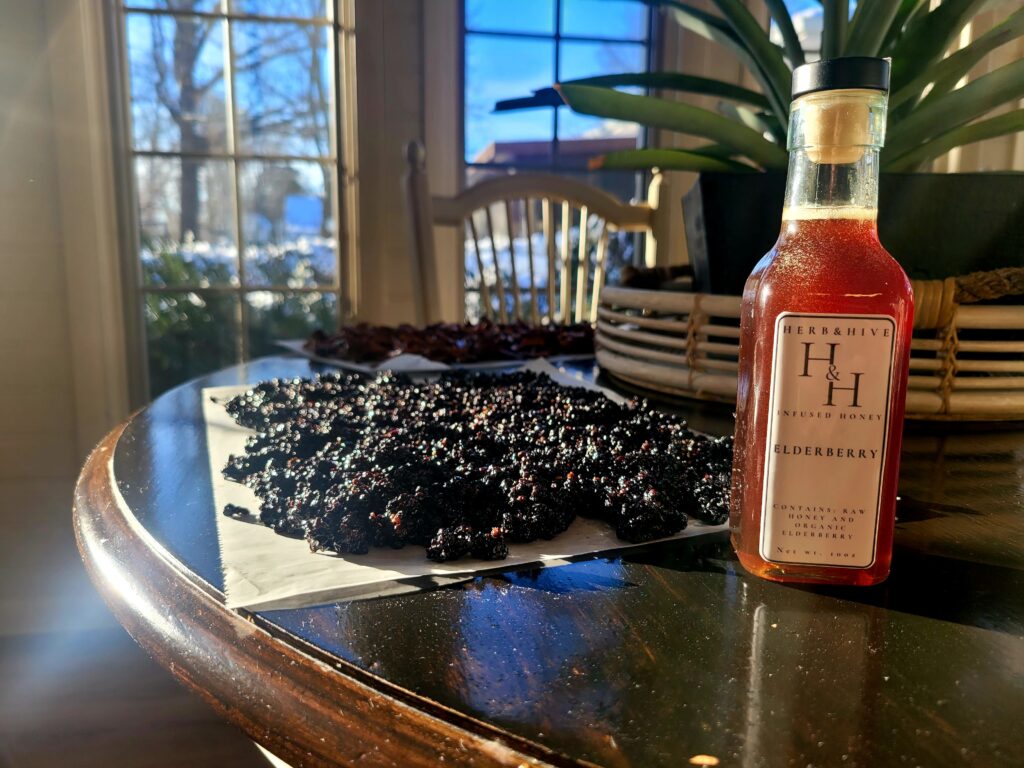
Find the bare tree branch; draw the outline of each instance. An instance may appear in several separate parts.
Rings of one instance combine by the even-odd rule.
[[[151,48],[152,61],[158,78],[155,83],[155,91],[161,104],[166,108],[175,122],[181,122],[181,113],[177,101],[172,95],[168,88],[169,73],[167,67],[167,63],[163,57],[163,52],[166,46],[166,40],[160,19],[154,15],[150,20],[153,39],[153,44]]]

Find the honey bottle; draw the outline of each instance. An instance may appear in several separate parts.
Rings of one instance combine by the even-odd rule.
[[[913,314],[913,292],[904,271],[879,242],[877,224],[879,153],[884,141],[890,65],[886,59],[851,57],[810,63],[794,70],[788,145],[790,160],[780,238],[747,278],[742,299],[736,435],[730,515],[733,545],[744,568],[755,575],[779,581],[871,586],[889,574]]]

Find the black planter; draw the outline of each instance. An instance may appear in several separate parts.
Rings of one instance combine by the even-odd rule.
[[[1002,267],[1024,265],[1024,173],[919,174],[882,174],[879,195],[879,234],[882,242],[913,279],[935,279]],[[751,269],[778,238],[785,186],[784,173],[747,174],[701,173],[693,189],[682,198],[689,257],[694,270],[696,291],[738,295]]]

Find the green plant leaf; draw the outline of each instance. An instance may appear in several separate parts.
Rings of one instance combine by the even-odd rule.
[[[686,92],[716,96],[746,103],[762,109],[770,109],[770,103],[763,94],[737,85],[714,79],[671,72],[650,72],[648,73],[627,73],[592,77],[565,81],[574,84],[614,87],[633,86]]]
[[[763,110],[771,109],[768,99],[761,93],[733,84],[713,79],[670,72],[644,72],[605,75],[565,81],[574,84],[610,87],[638,87],[694,93],[730,99],[746,103]],[[516,111],[525,109],[564,106],[564,100],[555,88],[543,88],[537,90],[530,96],[503,100],[495,103],[494,112]]]
[[[784,47],[790,66],[794,68],[805,63],[804,52],[790,15],[784,0],[764,0],[773,19],[778,26],[784,42]]]
[[[749,68],[751,60],[750,53],[725,21],[719,17],[700,9],[676,0],[640,0],[647,5],[665,9],[681,27],[732,50]]]
[[[720,113],[762,134],[769,133],[780,146],[785,143],[786,134],[785,130],[780,130],[780,126],[773,116],[767,116],[763,113],[758,113],[751,109],[728,102],[718,102],[717,109]]]
[[[893,126],[887,144],[891,154],[898,156],[903,154],[932,137],[937,136],[965,124],[1010,101],[1024,97],[1024,58],[1007,65],[968,83],[962,87],[921,104],[904,119]]]
[[[770,91],[783,107],[784,112],[788,117],[788,107],[791,91],[791,70],[787,66],[780,49],[772,43],[766,31],[740,0],[714,0],[715,4],[731,26],[733,31],[750,53],[756,64],[769,84]]]
[[[822,59],[828,59],[840,56],[844,46],[849,20],[849,0],[826,0],[823,2]]]
[[[638,149],[613,152],[594,158],[588,166],[592,169],[648,169],[657,168],[663,170],[746,172],[756,172],[755,168],[745,164],[703,153],[677,149]]]
[[[602,117],[639,122],[644,125],[703,137],[730,147],[762,166],[776,168],[786,167],[788,157],[785,149],[767,140],[756,131],[710,111],[687,104],[661,100],[651,97],[622,93],[611,89],[566,83],[557,86],[567,104],[576,112]]]
[[[920,95],[927,85],[934,83],[933,87],[923,102],[922,106],[952,90],[958,81],[991,51],[1024,34],[1024,9],[1020,9],[967,45],[923,72],[890,97],[890,107],[897,107],[908,100]]]
[[[678,0],[639,0],[648,6],[664,8],[680,26],[705,38],[735,50],[738,48],[749,53],[728,23],[719,16]]]
[[[758,112],[757,115],[768,125],[768,129],[775,143],[782,147],[787,146],[788,124],[780,123],[773,113],[769,112]]]
[[[1024,131],[1024,109],[1020,109],[980,121],[954,129],[894,159],[883,162],[884,169],[897,172],[914,170],[924,163],[937,157],[954,148],[991,138]]]
[[[641,0],[647,5],[664,8],[681,27],[723,46],[732,51],[758,82],[764,93],[770,102],[772,110],[783,124],[788,121],[789,99],[788,90],[784,98],[780,98],[770,79],[762,69],[754,55],[723,18],[676,0]]]
[[[734,157],[737,153],[729,147],[715,143],[710,143],[699,147],[684,150],[694,154],[727,159]]]
[[[944,0],[939,6],[929,12],[915,17],[908,25],[904,36],[892,50],[892,89],[898,91],[937,62],[967,22],[988,0]]]
[[[903,35],[904,28],[913,17],[916,12],[927,5],[926,0],[900,0],[897,13],[891,24],[879,52],[888,53]]]
[[[901,8],[901,3],[891,0],[860,0],[849,28],[849,34],[843,49],[843,56],[877,56],[893,23]]]

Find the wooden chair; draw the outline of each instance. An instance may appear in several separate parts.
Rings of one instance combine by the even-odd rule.
[[[441,320],[439,274],[434,237],[434,225],[464,227],[468,288],[479,292],[480,316],[499,322],[521,321],[537,324],[556,322],[596,322],[599,292],[607,276],[610,237],[620,233],[645,233],[645,264],[656,265],[658,242],[667,242],[667,223],[659,212],[659,203],[668,191],[663,175],[656,172],[645,203],[623,203],[604,191],[568,177],[542,173],[519,173],[487,179],[453,197],[431,197],[425,167],[425,151],[419,142],[410,142],[406,147],[407,172],[403,178],[410,223],[411,264],[418,322],[427,323]]]

